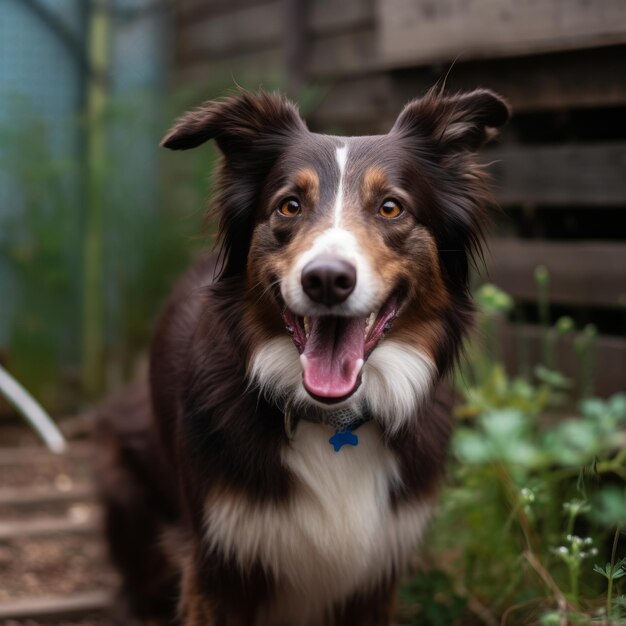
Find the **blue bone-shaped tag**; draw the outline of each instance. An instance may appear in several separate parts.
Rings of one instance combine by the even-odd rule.
[[[334,435],[328,441],[333,445],[335,452],[339,452],[344,445],[358,446],[358,436],[349,430],[343,431],[336,431]]]

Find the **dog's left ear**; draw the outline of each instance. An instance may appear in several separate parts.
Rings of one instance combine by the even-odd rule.
[[[255,94],[243,90],[235,96],[213,101],[206,102],[197,109],[187,112],[179,119],[162,140],[161,145],[172,150],[185,150],[197,147],[211,139],[215,139],[221,151],[227,156],[244,154],[253,147],[263,148],[296,131],[307,129],[295,105],[280,95],[261,91]]]
[[[435,142],[437,146],[449,152],[474,151],[497,135],[497,129],[506,123],[510,116],[510,107],[503,98],[491,91],[483,89],[478,89],[471,92],[445,96],[437,89],[433,89],[422,98],[414,100],[407,104],[399,116],[391,132],[405,135],[420,136]]]

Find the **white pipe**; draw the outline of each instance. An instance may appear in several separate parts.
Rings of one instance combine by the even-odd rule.
[[[39,434],[51,451],[55,453],[62,453],[66,451],[67,445],[65,440],[61,432],[51,418],[29,393],[0,365],[0,390],[20,413],[25,417]]]

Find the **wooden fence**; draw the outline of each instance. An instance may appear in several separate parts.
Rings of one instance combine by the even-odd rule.
[[[220,81],[254,86],[282,79],[293,85],[310,85],[321,100],[308,115],[312,129],[344,133],[385,133],[405,101],[424,92],[454,64],[447,81],[450,90],[487,86],[509,98],[516,115],[497,145],[485,152],[484,159],[492,164],[498,199],[504,211],[497,219],[487,258],[487,278],[515,296],[527,325],[520,330],[535,351],[538,341],[534,268],[543,264],[551,271],[550,296],[555,316],[570,314],[579,326],[593,322],[601,332],[597,342],[597,391],[604,394],[626,389],[626,22],[626,3],[618,0],[308,0],[178,0],[177,83],[188,84]],[[577,374],[572,337],[561,345],[561,366],[571,375]],[[517,343],[511,326],[505,325],[501,331],[507,359],[513,368]]]

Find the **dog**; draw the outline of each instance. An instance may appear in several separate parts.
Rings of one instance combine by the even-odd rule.
[[[218,224],[216,251],[202,256],[176,285],[157,326],[151,348],[149,377],[104,405],[97,425],[101,482],[111,554],[122,575],[122,593],[128,617],[194,626],[383,626],[392,622],[395,585],[408,567],[431,516],[444,467],[452,425],[450,398],[444,383],[459,356],[474,313],[468,283],[472,261],[480,252],[490,199],[488,178],[475,153],[510,118],[508,103],[487,89],[448,96],[436,88],[405,106],[389,133],[380,136],[342,137],[310,133],[294,105],[279,94],[241,92],[184,114],[161,142],[171,150],[188,150],[214,139],[221,154],[212,212]]]

